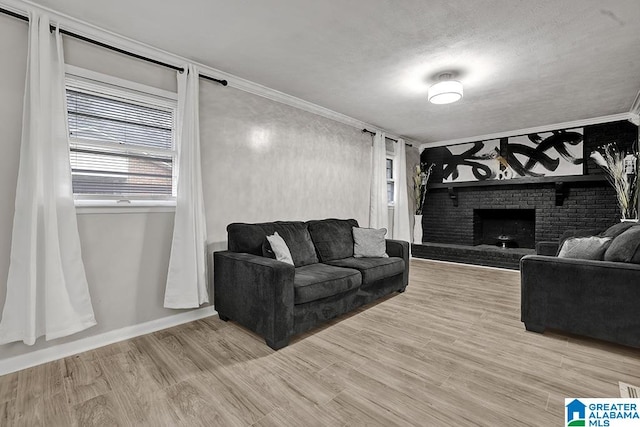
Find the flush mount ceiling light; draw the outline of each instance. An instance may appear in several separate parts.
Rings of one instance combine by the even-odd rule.
[[[463,86],[458,80],[452,80],[452,75],[449,73],[444,73],[439,76],[439,82],[431,86],[428,90],[428,100],[434,104],[446,104],[455,102],[459,100],[463,97]]]

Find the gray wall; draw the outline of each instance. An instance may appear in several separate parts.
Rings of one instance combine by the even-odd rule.
[[[364,225],[368,224],[369,189],[371,154],[371,137],[357,129],[245,92],[202,80],[200,93],[203,184],[209,241],[215,245],[226,244],[226,225],[232,222],[248,222],[282,220],[304,220],[328,217],[352,217]]]
[[[24,84],[26,69],[27,41],[27,25],[22,21],[0,14],[0,56],[3,64],[0,70],[0,146],[2,150],[0,157],[0,215],[0,302],[4,303],[6,291],[6,282],[8,270],[14,209],[15,191],[18,169]],[[6,350],[0,345],[0,351]]]
[[[226,224],[235,221],[303,220],[326,217],[354,217],[365,227],[368,223],[368,208],[371,138],[357,129],[254,95],[202,80],[201,85],[201,133],[203,177],[209,242],[216,248],[226,248]],[[0,347],[0,359],[175,314],[162,306],[173,224],[173,213],[82,213],[78,216],[83,255],[98,325],[73,336],[48,342],[41,338],[32,348],[17,342]],[[0,58],[4,59],[0,73],[0,131],[3,153],[0,157],[0,196],[4,203],[0,204],[0,307],[5,300],[18,163],[27,45],[27,25],[22,21],[0,14]],[[153,86],[175,91],[175,76],[174,72],[67,38],[65,42],[66,63]]]

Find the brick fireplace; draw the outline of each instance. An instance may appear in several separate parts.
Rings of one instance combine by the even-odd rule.
[[[504,248],[535,248],[535,209],[474,209],[473,214],[473,235],[474,245],[497,245]]]
[[[479,243],[474,232],[474,224],[477,229],[477,211],[502,210],[508,211],[519,210],[533,211],[534,244],[538,241],[557,240],[564,231],[571,228],[582,228],[587,229],[606,228],[619,219],[620,215],[616,201],[615,190],[605,181],[566,183],[563,189],[564,199],[561,206],[556,206],[556,187],[554,183],[543,184],[511,185],[459,188],[455,192],[457,206],[455,206],[447,188],[440,188],[429,189],[423,214],[423,241],[428,242],[467,245],[475,245]]]
[[[584,168],[586,173],[582,176],[502,181],[495,182],[449,184],[443,183],[437,172],[432,175],[423,213],[423,244],[412,246],[413,255],[419,257],[517,269],[521,256],[534,252],[535,242],[557,240],[563,232],[569,229],[605,229],[620,219],[620,213],[617,206],[615,191],[604,178],[602,171],[589,159]],[[636,141],[638,128],[627,121],[585,127],[585,151],[590,152],[594,147],[609,142],[630,143]],[[507,250],[499,248],[495,238],[501,234],[511,235],[517,243]],[[422,152],[421,161],[430,164],[433,160],[428,149]]]

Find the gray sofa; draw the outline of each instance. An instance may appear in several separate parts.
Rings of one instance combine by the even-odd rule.
[[[292,336],[308,330],[332,318],[393,292],[403,292],[408,284],[409,258],[409,243],[404,241],[386,240],[386,252],[389,258],[354,258],[352,227],[359,227],[356,220],[327,219],[304,222],[275,222],[255,224],[233,223],[228,226],[228,251],[214,252],[214,303],[221,319],[234,321],[264,337],[268,346],[276,350],[286,346]],[[277,232],[282,236],[290,250],[295,266],[273,259],[265,237]]]
[[[520,267],[521,279],[521,319],[524,323],[526,330],[541,333],[547,328],[604,340],[633,347],[640,347],[640,264],[638,264],[639,244],[637,226],[625,234],[634,237],[623,242],[627,246],[622,248],[623,256],[628,258],[626,262],[619,261],[561,258],[555,256],[559,246],[559,242],[544,242],[538,245],[537,255],[528,255],[521,259]],[[617,240],[628,227],[621,225],[617,225],[599,234]],[[560,244],[569,236],[565,235],[560,240]],[[590,234],[577,232],[578,236]],[[605,255],[605,259],[613,257]]]

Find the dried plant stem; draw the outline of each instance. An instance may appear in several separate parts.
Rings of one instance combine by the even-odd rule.
[[[416,215],[422,215],[427,191],[427,186],[434,164],[429,165],[424,171],[423,164],[416,166],[416,172],[414,175],[414,195],[416,203]]]
[[[602,154],[607,165],[601,165],[606,172],[607,178],[616,191],[617,198],[623,219],[633,219],[637,218],[638,189],[638,179],[637,175],[632,175],[628,176],[625,172],[624,157],[624,153],[620,152],[614,145],[610,144],[605,146]]]

